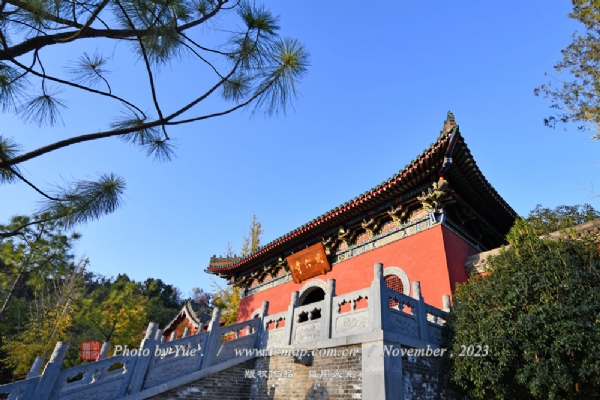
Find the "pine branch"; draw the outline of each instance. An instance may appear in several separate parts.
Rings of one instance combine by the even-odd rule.
[[[8,0],[5,2],[14,6],[27,11],[33,14],[38,15],[44,19],[51,21],[70,27],[82,28],[82,26],[73,21],[61,18],[53,14],[47,12],[38,8],[32,7],[29,3],[18,0]]]
[[[160,120],[164,119],[160,106],[159,106],[152,72],[146,49],[141,38],[138,35],[137,40],[141,49],[145,65],[151,91],[153,101]],[[128,21],[131,27],[135,26],[134,25],[126,11],[118,0],[116,2],[125,17]],[[166,140],[170,139],[169,138],[164,125],[160,125],[164,133]]]
[[[69,42],[74,40],[81,36],[84,31],[90,27],[93,22],[98,16],[101,11],[106,7],[110,0],[104,0],[94,11],[86,23],[74,34],[71,37],[61,40],[61,42]],[[74,11],[73,19],[75,20],[75,13]]]
[[[16,176],[22,181],[32,188],[41,195],[49,200],[56,201],[64,201],[64,199],[57,198],[50,196],[37,187],[32,183],[22,176],[22,175],[15,171],[15,169],[10,167],[7,168],[11,171],[10,172]]]
[[[227,110],[202,116],[181,120],[170,122],[166,122],[165,125],[177,125],[189,123],[203,120],[225,115],[229,114],[251,103],[268,90],[272,85],[276,83],[276,80],[272,81],[266,86],[261,90],[257,92],[250,98],[244,102],[237,105]]]
[[[120,29],[116,30],[106,29],[98,29],[90,27],[81,31],[83,26],[72,21],[62,19],[46,13],[41,12],[43,17],[49,20],[60,23],[71,27],[75,27],[79,30],[63,32],[45,36],[38,36],[24,41],[18,44],[0,51],[0,60],[13,60],[18,57],[37,49],[38,50],[42,48],[66,41],[80,32],[78,38],[94,38],[127,39],[144,37],[153,33],[153,29]],[[207,21],[218,13],[225,1],[220,0],[211,12],[196,20],[180,26],[176,28],[177,33],[182,32],[199,25]],[[18,4],[24,4],[18,0],[11,0],[11,4],[17,5]]]
[[[107,97],[117,100],[130,107],[133,108],[146,118],[145,113],[141,109],[130,102],[121,97],[117,96],[113,94],[98,90],[72,82],[41,73],[33,69],[33,64],[30,68],[16,60],[9,60],[14,64],[26,71],[34,75],[45,79],[76,88]]]

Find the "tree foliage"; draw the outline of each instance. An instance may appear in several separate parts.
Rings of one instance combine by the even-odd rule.
[[[0,311],[0,321],[17,292],[21,290],[32,290],[33,297],[42,293],[49,279],[58,279],[71,273],[74,269],[72,249],[74,242],[81,236],[76,233],[67,235],[63,227],[52,220],[45,220],[44,215],[36,218],[21,216],[13,217],[8,225],[0,226],[0,230],[11,231],[19,229],[18,234],[0,242],[0,299],[2,303]]]
[[[208,292],[204,291],[204,289],[196,287],[193,287],[191,293],[190,300],[195,303],[201,306],[207,307],[211,307],[212,294]]]
[[[212,305],[222,309],[222,319],[228,325],[236,323],[239,311],[240,303],[242,296],[242,289],[236,286],[230,286],[223,288],[214,281],[213,282],[217,289],[213,295],[212,300]],[[248,234],[244,233],[242,236],[242,242],[241,257],[245,257],[259,249],[261,236],[264,232],[262,228],[262,224],[258,221],[256,214],[253,214],[252,220],[249,229]],[[226,254],[227,257],[234,257],[232,247],[229,242]]]
[[[244,233],[242,237],[243,240],[242,243],[241,257],[245,257],[249,255],[255,251],[260,247],[260,237],[264,232],[262,229],[262,224],[258,220],[256,214],[253,214],[252,220],[250,225],[248,234]],[[230,252],[230,250],[227,251]]]
[[[147,324],[147,308],[148,299],[143,293],[143,288],[140,283],[132,281],[125,275],[120,275],[113,281],[109,280],[91,292],[78,304],[79,314],[77,318],[89,327],[92,336],[90,340],[95,339],[104,342],[133,346],[138,346]]]
[[[65,360],[65,365],[77,365],[81,363],[78,344],[86,340],[109,341],[113,345],[127,345],[131,348],[138,347],[149,322],[158,322],[163,326],[174,318],[180,310],[182,303],[178,289],[171,285],[165,284],[162,280],[150,278],[143,282],[132,281],[126,274],[121,274],[114,278],[109,278],[99,275],[88,273],[85,280],[85,292],[76,303],[73,318],[73,325],[69,332],[69,340],[72,344]]]
[[[11,369],[14,377],[19,378],[25,377],[36,357],[44,357],[47,361],[57,341],[68,341],[71,337],[70,332],[73,325],[73,319],[75,312],[75,303],[83,293],[83,275],[87,260],[81,260],[77,268],[67,276],[47,280],[52,282],[51,289],[43,296],[36,296],[31,302],[35,303],[35,308],[31,308],[26,323],[11,335],[4,330],[2,339],[3,363]],[[44,295],[44,290],[39,293]]]
[[[571,44],[561,52],[563,57],[554,67],[556,73],[568,73],[568,77],[561,80],[556,77],[552,77],[552,81],[535,89],[535,95],[542,95],[550,100],[552,108],[556,109],[557,113],[545,119],[545,125],[553,127],[559,122],[563,123],[572,122],[578,124],[579,129],[592,129],[596,131],[593,138],[600,139],[600,3],[596,0],[572,0],[573,10],[568,17],[575,19],[583,24],[583,33],[574,33]]]
[[[178,288],[167,284],[160,279],[148,278],[142,285],[142,294],[148,298],[146,305],[147,315],[147,321],[156,322],[161,326],[165,326],[180,311],[182,304],[181,296]]]
[[[574,218],[579,221],[586,219],[586,215],[598,213],[589,209],[578,215],[571,213],[578,208],[559,207],[551,217],[539,206],[528,219],[517,221],[507,237],[510,246],[503,249],[499,255],[489,259],[490,273],[484,277],[473,277],[468,284],[459,285],[454,295],[454,308],[446,331],[448,344],[454,356],[447,359],[450,379],[459,391],[472,398],[501,399],[585,399],[600,396],[600,256],[598,247],[592,238],[573,235],[559,240],[540,235],[540,220],[549,221],[550,229]],[[461,357],[462,346],[487,346],[486,357]]]
[[[36,218],[17,216],[11,219],[10,223],[1,228],[7,231],[23,226],[17,234],[0,242],[0,369],[12,371],[17,378],[26,374],[36,356],[48,356],[57,340],[63,340],[71,328],[73,320],[74,303],[82,291],[82,278],[88,259],[81,259],[78,264],[73,263],[72,247],[79,237],[77,233],[68,235],[62,225],[53,220],[45,220],[43,216]]]
[[[563,205],[552,209],[546,208],[538,204],[535,209],[531,211],[527,219],[528,225],[539,235],[546,234],[557,231],[571,228],[574,226],[600,218],[600,213],[589,204],[570,206]]]
[[[75,0],[0,0],[0,111],[19,116],[24,123],[43,127],[63,124],[63,113],[67,106],[67,96],[81,95],[88,100],[102,99],[113,103],[113,117],[105,119],[102,128],[78,133],[41,147],[23,151],[16,138],[0,133],[0,183],[23,182],[41,195],[45,202],[39,211],[47,213],[44,219],[53,218],[71,226],[95,219],[118,208],[125,188],[125,180],[114,173],[103,173],[95,180],[77,180],[56,186],[50,191],[44,190],[22,173],[21,167],[28,161],[60,149],[85,142],[115,137],[141,149],[149,156],[162,161],[171,160],[175,155],[170,127],[222,116],[252,105],[255,112],[270,114],[284,112],[296,95],[298,83],[307,72],[308,53],[299,41],[279,36],[279,19],[262,6],[243,0],[95,0],[83,2]],[[193,85],[186,85],[186,93],[175,97],[181,102],[163,101],[157,89],[158,69],[176,62],[189,59],[201,79],[194,79]],[[149,95],[145,101],[138,100],[130,87],[119,85],[115,75],[136,66],[142,69]],[[0,231],[0,239],[15,235],[23,226]],[[56,57],[62,61],[62,69],[45,62]],[[138,57],[137,62],[129,56],[132,51]],[[112,64],[115,59],[121,60],[119,65]],[[123,66],[129,58],[133,64]]]
[[[6,371],[11,371],[13,378],[24,378],[36,357],[49,357],[57,341],[62,340],[71,343],[64,362],[66,367],[81,364],[79,344],[86,340],[109,341],[113,344],[127,345],[133,348],[138,346],[149,322],[158,322],[164,326],[180,311],[182,303],[178,289],[157,279],[148,278],[144,283],[131,280],[127,275],[120,275],[115,278],[108,278],[85,271],[88,260],[84,258],[61,276],[49,275],[37,282],[35,286],[27,285],[25,279],[20,290],[15,291],[12,302],[7,308],[4,319],[0,323],[0,367]]]
[[[75,234],[67,235],[63,224],[53,220],[35,220],[29,217],[17,216],[4,228],[8,231],[17,226],[25,226],[19,233],[0,242],[0,340],[0,369],[11,373],[14,378],[21,378],[26,375],[36,357],[49,357],[57,341],[67,341],[71,344],[64,362],[66,367],[80,364],[79,343],[85,340],[111,341],[112,343],[137,347],[149,322],[169,323],[180,310],[182,303],[179,290],[159,279],[150,278],[143,282],[132,281],[127,275],[120,275],[115,278],[108,278],[86,271],[89,262],[85,257],[74,263],[72,248],[79,235]]]
[[[214,294],[212,300],[213,305],[222,309],[221,320],[225,322],[225,325],[231,325],[236,323],[238,315],[242,293],[241,288],[230,286],[223,288],[217,286],[218,290]]]
[[[47,310],[39,320],[33,319],[26,323],[22,332],[16,336],[5,340],[3,346],[6,356],[2,361],[11,369],[14,377],[21,379],[25,378],[36,357],[43,357],[47,359],[52,352],[57,341],[69,341],[69,336],[68,331],[72,325],[72,314],[69,312],[63,314],[60,306],[58,304],[51,309]]]

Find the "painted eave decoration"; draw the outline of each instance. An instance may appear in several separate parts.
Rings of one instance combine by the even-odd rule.
[[[228,265],[217,266],[213,263],[207,268],[207,272],[227,277],[256,266],[275,257],[279,257],[312,238],[316,238],[322,233],[383,204],[394,199],[399,203],[403,195],[429,183],[435,182],[442,178],[448,182],[458,197],[463,199],[500,232],[508,232],[517,215],[485,178],[478,167],[460,132],[453,115],[449,112],[442,131],[437,139],[414,160],[393,176],[370,190],[261,247],[256,251],[248,256]]]

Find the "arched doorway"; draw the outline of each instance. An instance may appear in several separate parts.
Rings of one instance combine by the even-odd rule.
[[[318,287],[314,287],[306,291],[301,298],[300,301],[300,306],[309,304],[317,302],[324,300],[325,296],[325,292],[322,288]]]
[[[299,301],[299,306],[302,306],[318,302],[324,300],[325,296],[325,292],[322,288],[318,287],[313,287],[304,292]],[[306,322],[304,321],[319,319],[321,316],[321,308],[316,308],[311,311],[300,313],[298,322]]]

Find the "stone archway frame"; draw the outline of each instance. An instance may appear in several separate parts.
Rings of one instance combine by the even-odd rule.
[[[409,296],[410,296],[410,282],[408,277],[406,273],[401,269],[392,265],[391,267],[385,267],[383,270],[384,279],[385,276],[394,275],[398,277],[401,281],[403,286],[403,294]]]
[[[298,305],[302,303],[308,295],[314,288],[321,288],[326,295],[328,291],[326,282],[320,279],[316,278],[317,279],[312,279],[306,282],[299,291]]]

